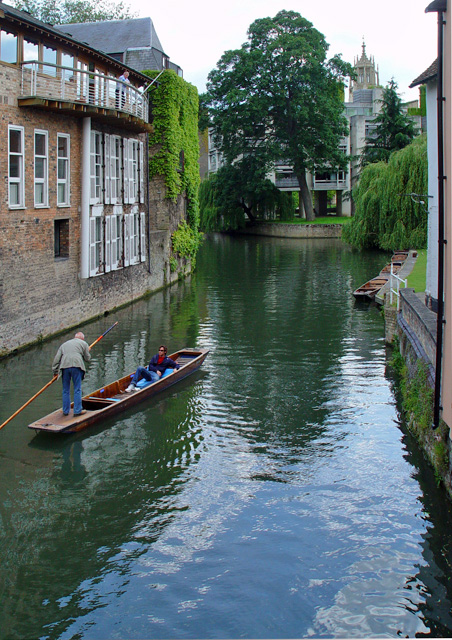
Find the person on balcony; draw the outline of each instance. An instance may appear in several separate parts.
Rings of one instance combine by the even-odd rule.
[[[117,84],[116,93],[116,109],[123,108],[126,101],[126,97],[128,90],[124,83],[130,83],[129,77],[129,73],[126,69],[121,76],[119,76]]]

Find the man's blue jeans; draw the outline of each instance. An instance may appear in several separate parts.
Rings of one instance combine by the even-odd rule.
[[[63,414],[69,414],[71,402],[70,395],[70,388],[71,380],[72,378],[74,393],[74,414],[79,414],[82,410],[82,396],[81,385],[84,372],[79,367],[62,368],[62,377],[63,391],[62,395],[63,409]]]
[[[160,378],[156,372],[147,370],[147,368],[139,366],[130,382],[136,385],[139,380],[144,379],[148,381],[155,382],[159,380]]]

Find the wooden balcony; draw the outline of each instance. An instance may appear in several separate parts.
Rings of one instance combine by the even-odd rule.
[[[146,95],[139,89],[114,77],[88,71],[35,61],[22,62],[21,94],[17,103],[22,107],[33,107],[76,117],[91,117],[95,120],[106,122],[112,125],[138,132],[152,132],[152,126],[149,122],[149,103]]]

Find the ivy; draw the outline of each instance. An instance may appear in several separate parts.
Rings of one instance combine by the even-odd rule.
[[[185,193],[187,200],[187,221],[196,233],[199,225],[199,208],[198,191],[200,180],[199,172],[198,113],[198,93],[196,88],[182,79],[172,70],[167,70],[161,75],[156,83],[150,87],[149,93],[154,131],[149,135],[149,171],[150,179],[156,176],[164,176],[166,191],[165,197],[173,201],[177,200],[178,196]],[[155,71],[143,71],[149,78],[156,78],[159,72]]]
[[[179,254],[180,256],[191,260],[192,269],[196,268],[195,267],[196,256],[202,241],[203,234],[189,226],[186,221],[182,221],[179,225],[177,229],[172,235],[172,247],[174,252]]]

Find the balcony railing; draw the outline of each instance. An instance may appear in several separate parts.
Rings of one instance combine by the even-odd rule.
[[[118,111],[137,117],[147,123],[149,122],[149,109],[147,96],[131,84],[113,77],[86,70],[67,67],[49,63],[34,61],[22,62],[22,74],[21,97],[40,98],[54,101],[69,102],[77,104],[90,105],[100,108]]]

